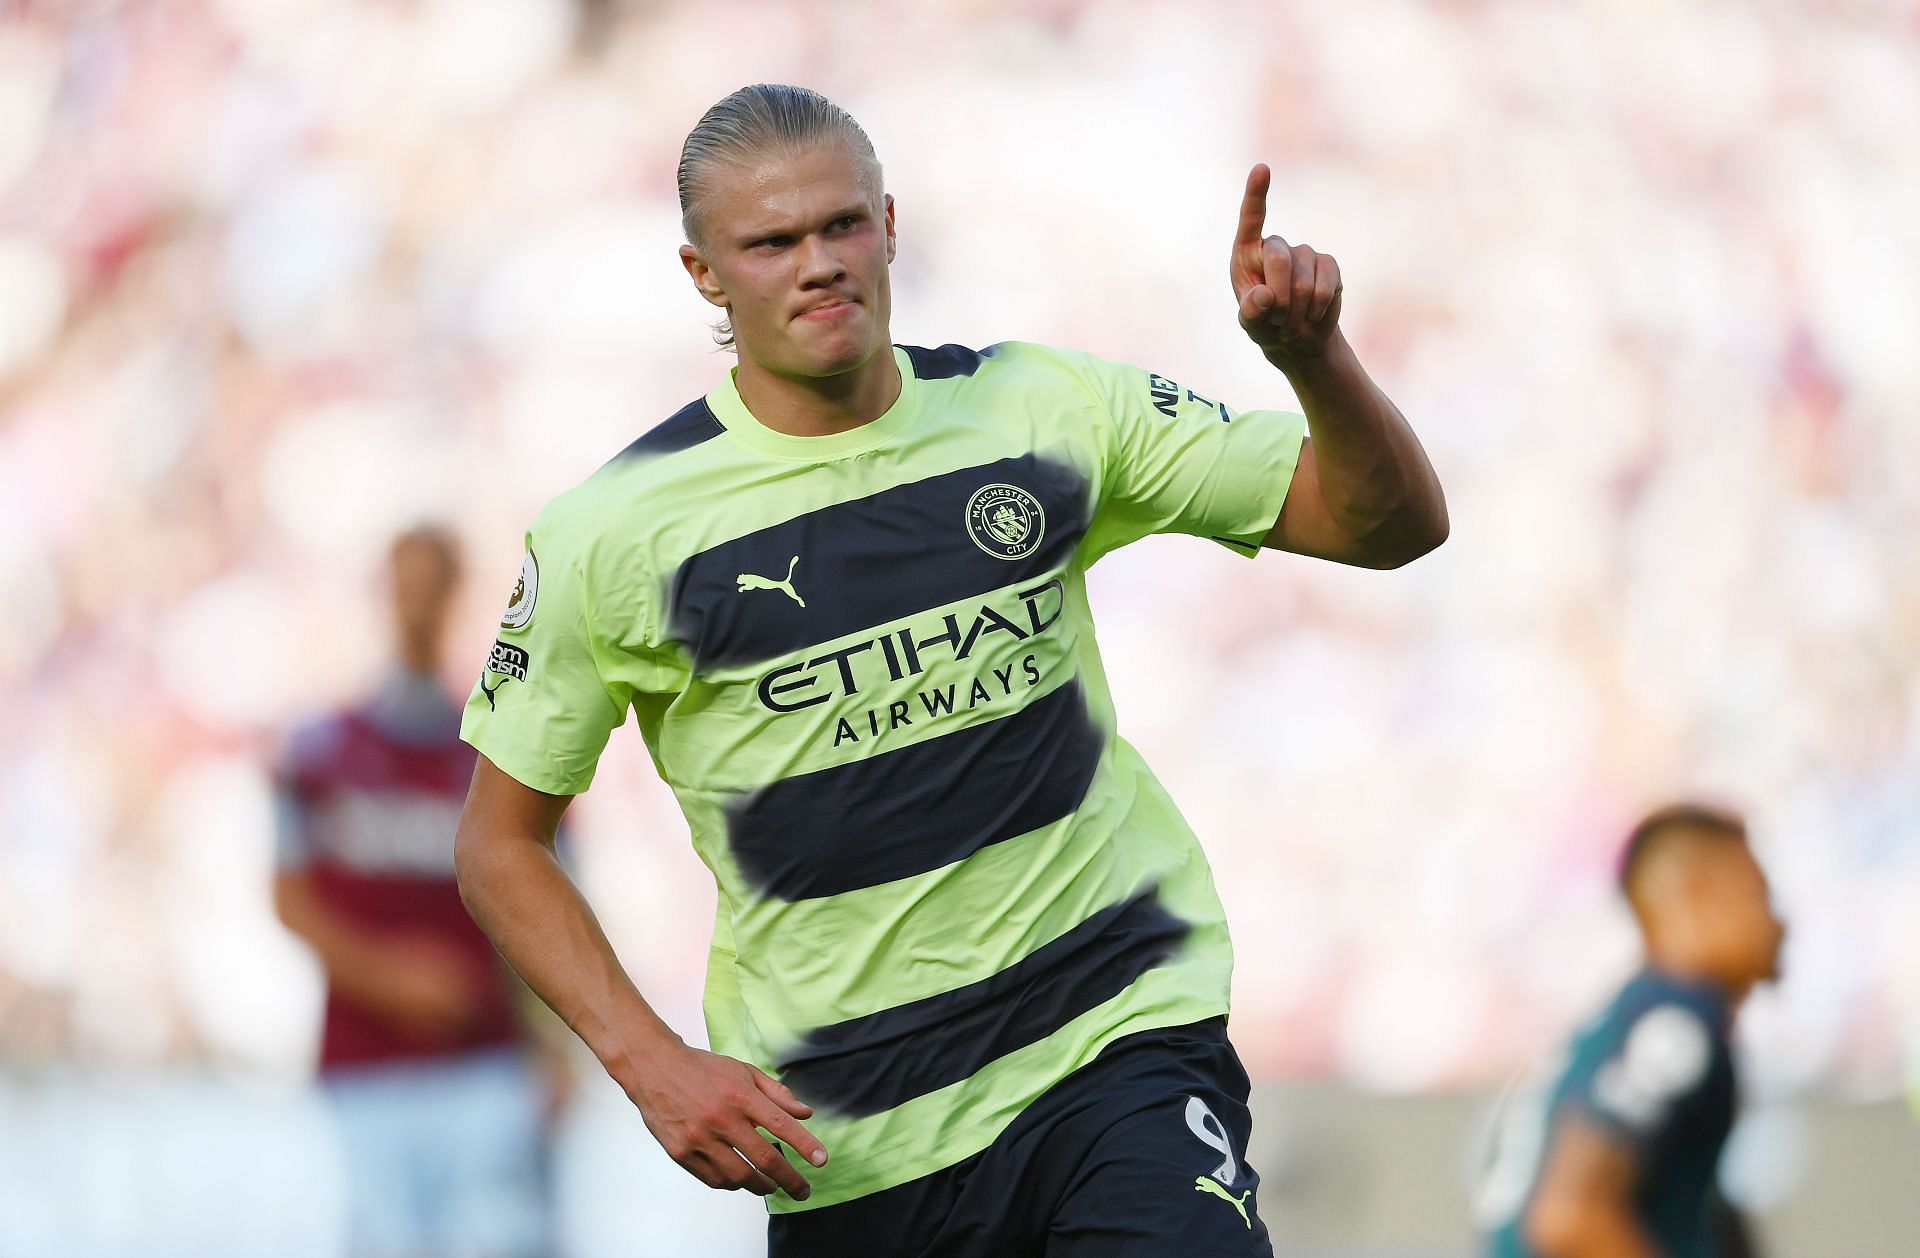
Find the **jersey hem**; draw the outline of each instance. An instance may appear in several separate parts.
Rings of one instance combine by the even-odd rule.
[[[848,1185],[837,1190],[816,1188],[806,1202],[792,1200],[783,1192],[764,1198],[769,1214],[793,1214],[848,1203],[946,1170],[990,1147],[1031,1106],[1067,1078],[1090,1065],[1112,1044],[1131,1035],[1182,1026],[1213,1017],[1230,1018],[1227,1000],[1202,1000],[1141,1016],[1089,1041],[1073,1065],[1027,1102],[985,1133],[984,1139],[967,1141],[943,1153],[937,1165],[916,1165],[912,1173],[900,1176],[881,1174],[855,1188]]]

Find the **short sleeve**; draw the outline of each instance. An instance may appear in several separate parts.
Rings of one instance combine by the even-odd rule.
[[[510,776],[533,789],[556,795],[573,795],[587,790],[611,733],[623,723],[633,697],[630,686],[609,676],[607,647],[594,630],[592,587],[579,542],[549,508],[529,532],[521,573],[510,596],[482,674],[466,704],[460,736]]]
[[[1591,1056],[1584,1070],[1577,1071],[1569,1080],[1565,1100],[1628,1145],[1641,1150],[1658,1141],[1709,1077],[1714,1055],[1714,1038],[1699,1013],[1674,1003],[1660,1003],[1641,1011],[1616,1039]]]
[[[1176,532],[1208,537],[1246,555],[1254,555],[1277,520],[1295,470],[1307,427],[1303,415],[1279,411],[1237,411],[1169,378],[1137,368],[1079,355],[1078,361],[1097,397],[1096,420],[1102,427],[1103,484],[1087,540],[1088,561],[1151,533]]]

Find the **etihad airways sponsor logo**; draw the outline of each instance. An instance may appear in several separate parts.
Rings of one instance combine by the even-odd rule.
[[[757,694],[764,707],[778,713],[796,712],[842,697],[858,695],[862,687],[883,680],[893,682],[922,674],[942,659],[967,660],[985,638],[1001,632],[1020,642],[1038,636],[1056,623],[1064,607],[1064,585],[1057,577],[1037,586],[997,600],[983,601],[963,624],[963,613],[951,612],[924,624],[910,625],[769,671],[758,681]]]
[[[884,714],[879,706],[870,707],[854,717],[841,716],[836,724],[832,746],[837,749],[843,742],[860,743],[862,717],[868,738],[878,738],[903,726],[912,726],[916,714],[915,700],[927,719],[935,719],[1013,696],[1017,682],[1029,690],[1040,685],[1042,675],[1036,654],[1028,653],[1017,663],[990,669],[998,693],[988,685],[984,675],[975,676],[964,690],[958,682],[923,689],[911,700],[895,700],[887,704]]]

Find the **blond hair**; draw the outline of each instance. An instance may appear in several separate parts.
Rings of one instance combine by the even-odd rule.
[[[779,84],[755,84],[736,90],[709,108],[686,138],[677,169],[677,183],[683,228],[689,243],[697,248],[703,245],[701,208],[708,189],[710,172],[719,165],[743,167],[768,151],[794,151],[824,143],[843,143],[868,170],[876,192],[881,188],[882,170],[869,137],[851,115],[823,95],[808,88]],[[724,318],[715,328],[715,340],[725,348],[734,344],[730,322]]]

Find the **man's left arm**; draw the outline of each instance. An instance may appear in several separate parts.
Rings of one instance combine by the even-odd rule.
[[[1338,325],[1343,293],[1338,264],[1331,256],[1263,234],[1270,170],[1258,164],[1249,175],[1229,269],[1242,328],[1295,389],[1310,429],[1277,522],[1263,542],[1264,546],[1374,569],[1399,567],[1439,546],[1449,534],[1447,510],[1438,477],[1402,413],[1368,375]]]

